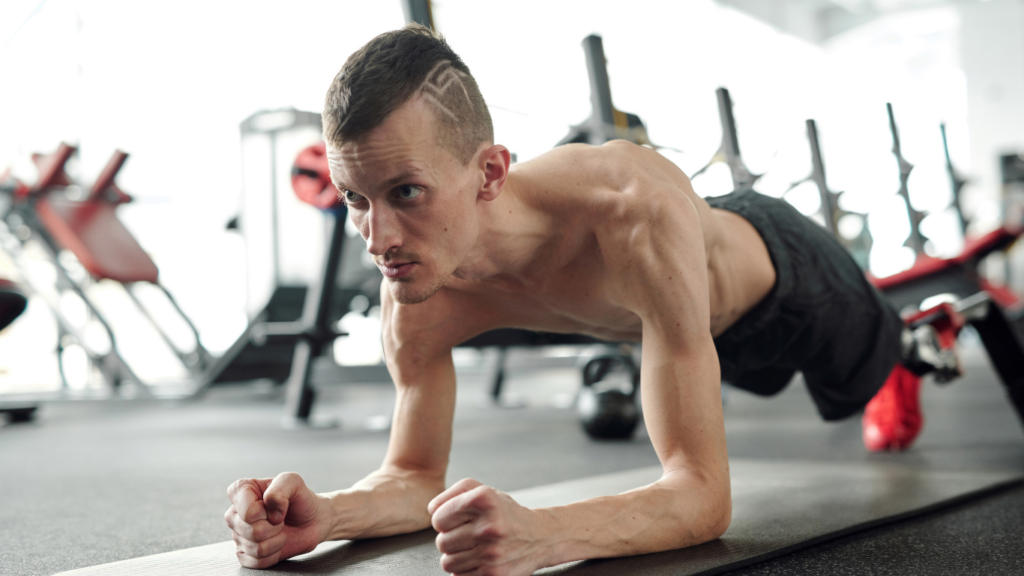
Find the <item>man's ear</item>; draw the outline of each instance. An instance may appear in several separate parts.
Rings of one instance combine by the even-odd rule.
[[[478,192],[478,198],[482,200],[491,201],[499,196],[506,180],[511,162],[510,151],[502,145],[492,145],[481,152],[479,161],[484,177],[483,183]]]

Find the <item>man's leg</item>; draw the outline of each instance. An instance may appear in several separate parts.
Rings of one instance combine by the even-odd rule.
[[[916,438],[923,425],[923,414],[921,413],[919,399],[921,377],[915,374],[901,364],[897,364],[880,390],[867,404],[862,420],[862,436],[866,448],[871,451],[899,451],[908,448]]]
[[[937,382],[948,382],[962,374],[954,348],[957,336],[966,319],[948,302],[909,318],[901,336],[901,362],[895,366],[881,389],[867,404],[862,420],[863,443],[871,451],[900,451],[909,448],[922,429],[924,420],[919,403],[921,378],[931,373]]]
[[[794,376],[797,370],[790,367],[772,367],[745,373],[732,379],[727,382],[736,387],[761,396],[771,396],[778,393],[787,386]]]

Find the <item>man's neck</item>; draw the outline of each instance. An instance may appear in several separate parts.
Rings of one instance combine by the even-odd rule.
[[[527,201],[528,192],[520,178],[513,171],[507,178],[501,194],[493,201],[481,202],[477,245],[453,274],[456,279],[474,281],[483,281],[502,278],[528,279],[533,265],[537,261],[543,246],[550,240],[553,223],[547,215]]]

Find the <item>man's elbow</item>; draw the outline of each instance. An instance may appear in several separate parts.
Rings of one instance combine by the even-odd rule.
[[[692,507],[692,500],[686,512],[681,511],[679,520],[690,525],[688,542],[680,543],[684,546],[690,546],[716,540],[725,534],[730,525],[732,516],[732,508],[731,495],[728,483],[705,484],[691,493],[698,494],[698,506]]]
[[[714,505],[710,514],[708,526],[705,536],[704,542],[716,540],[725,534],[731,523],[731,496],[727,493],[722,500]]]
[[[717,540],[725,534],[731,522],[731,505],[712,504],[705,502],[705,506],[698,506],[699,511],[692,509],[685,511],[681,510],[674,514],[671,523],[676,527],[667,534],[668,538],[660,543],[655,551],[686,548]]]

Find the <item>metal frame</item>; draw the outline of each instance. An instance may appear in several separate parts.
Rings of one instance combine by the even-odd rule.
[[[806,177],[790,185],[783,196],[798,186],[809,181],[814,182],[818,189],[821,202],[820,210],[825,226],[833,235],[851,254],[863,270],[867,268],[868,256],[873,240],[868,229],[865,215],[846,211],[840,208],[838,200],[842,193],[833,191],[828,187],[816,121],[808,118],[805,122],[812,163],[812,172]],[[855,238],[847,239],[839,234],[838,223],[841,218],[848,215],[853,215],[862,219],[863,224],[861,233]]]
[[[739,145],[731,97],[728,90],[723,87],[716,89],[716,95],[722,132],[722,140],[719,148],[708,163],[690,176],[691,180],[696,178],[702,174],[713,164],[723,162],[729,167],[735,191],[751,189],[761,175],[752,173],[745,164],[742,158]]]
[[[964,214],[962,199],[962,190],[969,180],[961,175],[960,173],[953,165],[950,157],[945,123],[941,123],[940,128],[942,139],[947,173],[950,180],[951,189],[953,197],[953,204],[958,216],[962,233],[966,236],[967,228],[969,223]]]
[[[593,145],[600,145],[611,140],[622,139],[644,145],[652,145],[647,136],[646,129],[641,119],[634,114],[620,111],[613,106],[602,36],[589,35],[582,41],[589,81],[592,110],[590,117],[580,124],[573,126],[568,134],[556,143],[555,147],[570,143],[587,143]]]
[[[900,186],[898,193],[903,199],[906,205],[908,217],[912,231],[903,245],[913,249],[916,255],[923,255],[926,238],[920,231],[920,224],[926,214],[913,208],[909,195],[907,184],[909,176],[914,166],[902,156],[900,141],[891,103],[886,104],[893,144],[892,152],[896,159],[899,168]]]
[[[311,381],[313,361],[326,353],[334,339],[348,334],[331,327],[330,316],[336,292],[335,288],[345,246],[345,209],[341,208],[327,213],[331,226],[329,246],[322,262],[318,278],[306,289],[300,319],[293,321],[271,321],[267,308],[258,314],[235,342],[204,376],[197,395],[208,390],[250,344],[261,348],[270,340],[293,348],[289,372],[285,381],[286,403],[283,419],[284,425],[290,427],[311,424],[311,415],[316,393]],[[267,135],[270,139],[271,173],[270,200],[275,207],[278,201],[276,143],[278,133],[302,125],[320,125],[320,114],[290,109],[257,113],[242,122],[239,128],[242,136],[258,133]],[[278,227],[276,210],[272,210],[271,238],[273,250],[273,271],[275,288],[280,288]],[[290,122],[267,127],[260,126],[259,119],[263,114],[292,113]]]
[[[429,28],[434,29],[434,25],[433,18],[431,0],[402,0],[403,13],[407,23],[418,23]]]

